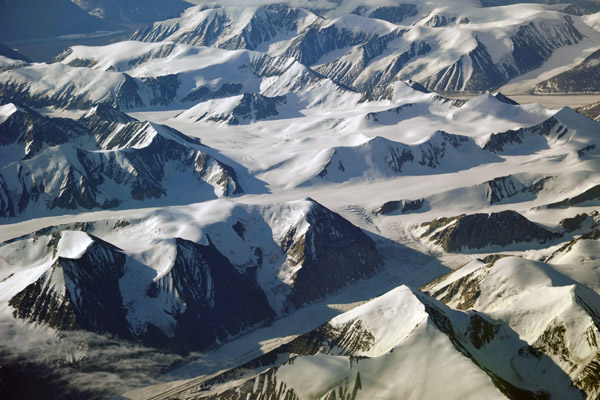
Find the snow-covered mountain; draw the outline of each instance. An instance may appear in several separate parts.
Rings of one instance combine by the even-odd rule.
[[[450,398],[534,398],[548,396],[571,398],[582,398],[582,392],[573,387],[568,375],[564,372],[536,347],[522,340],[510,324],[476,311],[466,312],[452,309],[417,290],[404,286],[400,287],[337,317],[315,330],[294,339],[280,347],[236,369],[192,382],[187,389],[176,392],[177,397],[186,399],[196,397],[214,399],[227,399],[242,395],[260,399],[344,398],[364,399],[373,397],[390,398],[400,394],[409,399],[445,397]],[[435,385],[427,383],[433,375],[437,381]],[[222,384],[234,379],[235,383]]]
[[[27,385],[58,398],[195,399],[295,399],[450,398],[574,399],[599,397],[598,358],[600,272],[600,126],[595,95],[535,97],[527,92],[534,87],[592,91],[600,33],[600,14],[580,16],[584,2],[569,5],[469,0],[426,1],[382,0],[200,2],[177,17],[180,2],[73,0],[88,12],[107,21],[131,24],[147,18],[149,23],[127,40],[101,46],[74,45],[49,63],[35,63],[0,47],[0,398],[27,398]]]
[[[191,215],[157,212],[141,220],[102,220],[86,224],[68,224],[33,233],[5,243],[0,250],[9,267],[24,249],[29,254],[26,269],[23,264],[2,282],[4,294],[16,317],[62,330],[82,329],[99,333],[110,333],[125,339],[134,339],[153,346],[173,348],[180,351],[204,348],[237,335],[248,329],[340,289],[355,280],[372,276],[381,265],[382,259],[371,239],[345,219],[310,199],[286,204],[258,207],[235,205],[225,200],[201,206]],[[179,227],[187,219],[186,232]]]
[[[48,213],[115,208],[123,202],[182,197],[181,188],[188,186],[187,198],[207,199],[244,193],[234,168],[205,153],[211,149],[169,127],[136,120],[119,111],[103,106],[95,106],[78,120],[46,117],[30,109],[24,109],[9,103],[0,107],[2,140],[0,147],[3,155],[0,176],[2,195],[2,217],[7,218],[23,215],[43,215]]]
[[[547,264],[526,260],[516,257],[509,257],[492,260],[474,261],[440,281],[426,288],[428,292],[448,305],[461,309],[476,309],[495,319],[505,323],[517,332],[521,339],[549,358],[564,371],[568,374],[574,386],[581,389],[587,396],[596,397],[599,389],[596,370],[594,366],[598,356],[598,348],[594,339],[598,334],[597,326],[599,299],[598,294],[563,275]]]
[[[270,97],[257,94],[244,93],[244,94],[227,98],[204,101],[176,116],[175,119],[196,122],[204,121],[232,125],[247,124],[279,115],[278,106],[288,103],[285,96]]]
[[[341,182],[354,177],[376,178],[403,174],[408,175],[424,175],[435,173],[436,169],[447,171],[458,171],[486,163],[498,162],[499,159],[477,146],[471,138],[438,131],[421,143],[412,145],[392,142],[380,137],[373,138],[366,143],[355,147],[334,149],[327,163],[317,177],[334,182]]]
[[[362,91],[397,80],[411,78],[436,91],[481,91],[500,86],[513,78],[540,67],[557,49],[575,45],[589,35],[597,38],[598,33],[583,22],[580,17],[565,15],[556,8],[516,5],[482,10],[478,2],[458,2],[441,6],[434,4],[398,4],[388,7],[377,6],[374,2],[352,6],[353,2],[346,2],[341,6],[328,9],[301,8],[283,4],[245,7],[233,5],[223,6],[202,5],[190,9],[180,18],[151,24],[135,33],[131,39],[152,42],[170,40],[182,43],[230,49],[244,49],[264,51],[273,56],[281,55],[291,57],[337,83]]]

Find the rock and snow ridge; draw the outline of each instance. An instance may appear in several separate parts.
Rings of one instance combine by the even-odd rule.
[[[15,251],[25,247],[32,255],[28,266],[31,274],[18,271],[3,283],[11,297],[8,302],[16,317],[61,330],[81,329],[110,334],[154,346],[186,351],[205,348],[290,312],[308,302],[317,300],[340,289],[354,281],[372,276],[382,264],[382,259],[371,239],[351,223],[311,199],[268,207],[234,206],[225,200],[212,206],[229,215],[226,219],[207,224],[203,214],[217,211],[209,206],[199,209],[194,229],[188,220],[188,229],[202,232],[191,237],[178,230],[184,215],[158,213],[142,221],[100,221],[89,224],[64,226],[26,236],[5,244],[0,251],[9,259],[16,256]],[[153,236],[150,226],[160,226],[163,233]],[[131,241],[141,229],[146,233]],[[110,312],[100,311],[110,303]],[[112,244],[96,236],[105,236]]]
[[[185,182],[191,186],[195,196],[210,198],[243,194],[235,169],[206,153],[208,149],[196,139],[192,139],[169,127],[136,120],[119,111],[100,105],[90,110],[79,120],[46,117],[30,109],[22,109],[9,104],[2,107],[0,151],[5,155],[0,171],[1,211],[0,217],[7,218],[29,215],[40,215],[69,211],[115,208],[124,202],[163,198]]]

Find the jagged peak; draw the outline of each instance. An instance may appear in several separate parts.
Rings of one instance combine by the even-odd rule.
[[[100,104],[93,107],[85,114],[80,119],[87,119],[95,117],[107,122],[112,122],[125,123],[134,122],[138,121],[138,120],[115,108],[102,104]]]

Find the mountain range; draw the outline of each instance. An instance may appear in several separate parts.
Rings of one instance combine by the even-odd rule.
[[[600,321],[600,215],[600,108],[595,97],[600,25],[596,2],[436,1],[224,1],[217,3],[82,1],[40,4],[5,2],[0,41],[138,27],[128,39],[101,46],[72,46],[48,63],[33,62],[9,46],[0,46],[0,398],[302,399],[443,398],[578,399],[599,397]],[[529,100],[551,94],[554,104],[569,101],[565,94],[587,100],[588,106],[549,108]],[[47,30],[57,16],[74,22],[56,31]]]

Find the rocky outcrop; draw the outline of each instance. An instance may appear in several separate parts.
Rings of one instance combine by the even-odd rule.
[[[600,199],[600,185],[595,185],[582,193],[576,196],[571,198],[567,198],[561,201],[549,204],[544,207],[548,208],[566,208],[576,206],[588,202],[593,202]]]
[[[385,203],[381,206],[375,209],[375,213],[384,215],[392,213],[398,210],[401,213],[408,213],[412,211],[419,211],[424,207],[425,203],[425,199],[418,199],[416,200],[409,200],[389,201]]]
[[[554,137],[560,139],[569,133],[569,129],[553,116],[540,124],[529,127],[521,128],[517,130],[509,130],[504,132],[491,134],[482,148],[493,153],[501,153],[507,151],[514,146],[522,145],[531,138],[540,136],[545,138]]]
[[[336,147],[327,164],[318,175],[319,178],[335,182],[342,182],[352,178],[363,177],[369,178],[404,175],[420,175],[429,174],[438,169],[448,172],[471,168],[484,163],[490,163],[498,161],[495,155],[490,154],[476,145],[472,138],[460,135],[451,134],[441,131],[437,131],[425,141],[419,144],[409,145],[380,137],[376,137],[361,145],[350,147]]]
[[[600,84],[595,78],[600,72],[600,50],[597,50],[586,58],[585,60],[575,67],[559,74],[536,85],[531,91],[536,94],[551,93],[595,93],[600,92]]]
[[[249,268],[244,271],[237,268],[209,241],[208,246],[181,239],[176,239],[176,257],[170,272],[156,282],[150,283],[147,294],[151,297],[158,297],[164,292],[184,304],[183,311],[179,310],[175,317],[177,325],[172,338],[162,338],[180,351],[209,347],[218,341],[224,341],[258,324],[268,321],[274,317],[266,296],[256,281],[256,268]],[[153,340],[160,339],[155,336]]]
[[[448,252],[455,252],[482,249],[492,246],[505,247],[515,244],[529,242],[546,243],[562,236],[545,229],[530,221],[515,211],[509,210],[497,213],[464,215],[448,218],[441,218],[421,225],[420,238],[426,239],[439,246]]]
[[[576,111],[588,117],[597,121],[600,121],[600,102],[596,102],[598,103],[594,103],[578,108]]]
[[[176,118],[195,122],[200,122],[223,123],[229,125],[237,125],[248,124],[279,115],[278,106],[288,103],[286,96],[282,96],[270,97],[254,93],[246,93],[232,98],[211,100],[200,103],[190,109],[179,114]]]

